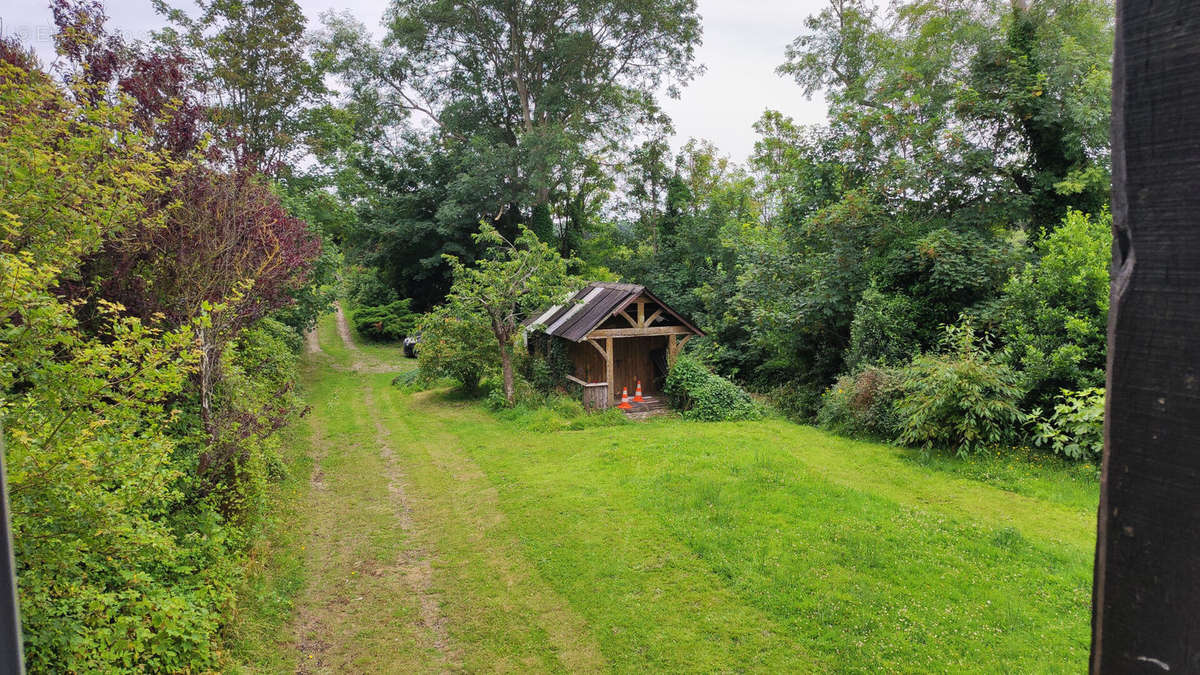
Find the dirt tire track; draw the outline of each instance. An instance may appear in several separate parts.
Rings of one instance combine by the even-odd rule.
[[[496,491],[444,419],[431,426],[413,424],[410,415],[422,415],[423,399],[395,399],[396,391],[381,384],[381,378],[363,375],[411,369],[410,364],[396,365],[385,349],[358,347],[341,307],[337,306],[334,324],[347,352],[310,351],[306,357],[329,377],[340,377],[336,395],[309,417],[312,461],[308,552],[303,564],[325,583],[308,585],[296,602],[291,634],[284,639],[297,653],[296,673],[366,672],[361,664],[370,662],[375,672],[461,672],[480,669],[527,671],[537,661],[480,661],[474,644],[460,643],[451,633],[475,634],[478,629],[472,596],[457,593],[455,565],[469,564],[508,591],[495,598],[482,597],[487,606],[528,613],[529,623],[548,636],[557,665],[546,664],[549,671],[596,672],[604,670],[605,661],[584,619],[541,578],[519,550],[521,544],[500,527],[505,521]],[[362,540],[387,531],[396,535],[394,544],[374,559],[356,551]],[[450,491],[421,492],[429,473],[428,461],[438,474],[456,477]],[[461,540],[444,538],[444,526],[468,531],[469,550],[479,553],[462,559]],[[343,439],[336,431],[347,423],[328,414],[350,415],[353,437]],[[372,478],[347,471],[350,466],[370,467]],[[331,327],[327,321],[323,329],[326,341]],[[308,344],[321,344],[310,334]],[[357,513],[374,513],[360,520]]]
[[[447,628],[447,620],[441,609],[440,596],[432,590],[433,582],[432,556],[427,546],[417,546],[402,551],[397,561],[397,568],[413,595],[418,599],[422,624],[432,637],[432,645],[442,656],[445,667],[451,670],[462,670],[462,651],[453,646]],[[398,516],[399,526],[415,541],[420,541],[423,537],[413,518],[405,476],[388,444],[388,433],[381,419],[381,411],[376,404],[372,390],[368,383],[364,388],[364,401],[374,422],[377,447],[387,466],[388,488],[399,506]]]
[[[312,658],[306,662],[303,658],[297,663],[296,674],[321,673],[327,667],[323,656],[329,647],[328,643],[315,636],[324,635],[328,632],[325,627],[320,613],[301,603],[297,603],[295,639],[296,648],[301,655],[309,654]],[[328,454],[328,447],[320,433],[320,425],[315,416],[309,415],[309,423],[314,441],[310,454],[313,464],[310,476],[310,484],[314,492],[324,493],[327,489],[321,464]],[[310,334],[310,345],[315,342],[316,328]]]
[[[348,323],[340,303],[336,301],[335,305],[337,330],[347,350],[354,352],[360,351],[358,346],[354,343]]]
[[[567,601],[551,588],[541,585],[536,569],[521,563],[525,560],[519,553],[520,544],[509,536],[497,533],[508,520],[501,508],[498,489],[489,483],[486,473],[459,445],[454,434],[444,427],[430,434],[430,429],[416,429],[407,417],[403,421],[411,434],[422,437],[432,463],[453,478],[459,493],[449,497],[463,505],[461,516],[470,522],[475,550],[490,552],[484,556],[487,567],[509,588],[525,587],[522,596],[513,599],[533,611],[536,621],[554,644],[555,657],[565,670],[572,673],[592,673],[606,671],[607,662],[597,642],[590,632],[587,620],[577,614]],[[432,392],[423,392],[413,396],[413,415],[425,408],[430,413]]]
[[[318,354],[322,353],[317,329],[315,326],[305,335],[306,348],[307,354]]]

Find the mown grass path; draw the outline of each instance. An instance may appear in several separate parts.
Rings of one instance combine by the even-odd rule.
[[[329,316],[306,356],[304,383],[313,411],[298,435],[294,471],[311,476],[297,487],[274,555],[302,582],[276,636],[244,655],[258,670],[278,672],[473,672],[728,671],[1075,672],[1085,669],[1095,507],[1090,485],[1048,475],[1012,491],[923,464],[895,448],[848,441],[779,420],[705,425],[672,419],[579,431],[534,431],[438,391],[407,394],[389,384],[397,371],[413,367],[392,348],[345,342]]]

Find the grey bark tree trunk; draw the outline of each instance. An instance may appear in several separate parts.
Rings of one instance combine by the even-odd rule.
[[[514,375],[512,359],[511,346],[502,341],[500,349],[501,353],[501,358],[503,385],[504,394],[509,404],[514,403],[515,392]]]
[[[1114,233],[1109,342],[1106,430],[1094,582],[1092,672],[1133,673],[1200,672],[1200,67],[1200,7],[1191,0],[1125,1],[1118,2],[1113,78],[1113,197]]]

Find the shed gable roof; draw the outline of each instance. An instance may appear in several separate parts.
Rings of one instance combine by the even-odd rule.
[[[689,321],[670,308],[641,285],[624,283],[592,282],[574,294],[564,303],[550,307],[545,312],[526,321],[525,326],[543,325],[547,334],[576,342],[584,340],[588,334],[612,315],[622,310],[638,298],[643,296],[662,307],[663,311],[697,335],[705,335]]]

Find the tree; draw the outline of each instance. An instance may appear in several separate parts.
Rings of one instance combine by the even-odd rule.
[[[807,94],[822,93],[830,108],[824,124],[802,127],[777,112],[764,113],[752,166],[758,171],[765,225],[740,245],[735,303],[751,319],[748,338],[760,351],[756,369],[764,384],[797,384],[810,401],[852,362],[903,361],[936,342],[939,325],[957,322],[961,313],[995,319],[996,304],[1012,268],[1037,253],[1030,245],[1055,230],[1069,208],[1102,209],[1108,172],[1106,130],[1112,7],[1100,1],[1050,0],[1028,4],[975,0],[952,3],[906,2],[884,6],[859,0],[831,0],[792,45],[779,72],[794,77]]]
[[[581,283],[567,275],[567,261],[524,226],[519,226],[519,235],[511,242],[490,225],[484,222],[475,238],[482,244],[491,246],[487,255],[470,268],[453,256],[446,256],[454,275],[454,283],[446,300],[452,315],[460,319],[475,316],[489,327],[498,347],[505,399],[511,404],[515,394],[513,359],[514,341],[518,335],[523,321],[534,312],[559,302],[571,292],[578,289]]]
[[[372,45],[361,26],[344,17],[328,17],[327,51],[337,55],[337,67],[357,101],[375,111],[383,125],[403,125],[411,114],[433,123],[438,143],[456,143],[470,157],[458,182],[474,186],[461,202],[451,194],[444,207],[491,220],[513,212],[514,222],[534,222],[533,207],[556,201],[561,220],[581,217],[578,203],[572,212],[571,201],[586,197],[598,182],[593,158],[613,154],[639,129],[664,129],[667,123],[656,104],[656,93],[665,87],[671,96],[698,71],[691,65],[701,32],[695,0],[639,0],[633,3],[602,0],[540,2],[485,0],[406,0],[394,2],[387,15],[388,33],[381,45]],[[377,133],[372,132],[383,145],[398,134]],[[478,195],[488,195],[490,204],[477,204]],[[545,211],[535,219],[545,229]]]
[[[204,95],[218,140],[231,154],[236,167],[250,166],[270,175],[288,174],[302,134],[304,109],[317,103],[325,92],[321,68],[306,56],[305,15],[295,0],[197,0],[198,16],[193,18],[181,9],[170,7],[165,0],[152,0],[156,10],[173,25],[158,36],[159,40],[186,53],[205,85]]]
[[[79,284],[87,259],[130,227],[161,224],[152,206],[161,200],[177,167],[138,132],[113,133],[134,125],[133,106],[113,107],[92,93],[99,80],[75,79],[73,96],[58,88],[13,44],[0,40],[0,309],[0,401],[22,605],[26,657],[31,670],[110,671],[139,666],[155,671],[203,670],[217,667],[210,638],[220,623],[219,605],[231,596],[230,586],[212,578],[213,568],[200,563],[222,546],[217,538],[198,543],[170,518],[179,506],[177,441],[169,431],[195,362],[194,335],[190,327],[162,327],[129,315],[114,302],[73,300],[65,291]]]
[[[222,374],[222,356],[227,344],[255,321],[294,304],[293,294],[304,288],[321,253],[321,243],[304,222],[288,214],[279,199],[260,178],[245,171],[227,175],[196,166],[180,177],[170,192],[174,202],[188,206],[167,209],[159,226],[132,230],[130,240],[111,247],[99,291],[106,297],[118,300],[143,316],[158,315],[174,326],[196,324],[200,358],[197,375],[200,413],[206,431],[215,442],[225,421],[211,398]],[[199,474],[222,468],[231,457],[216,447],[200,456]]]
[[[447,303],[422,316],[418,323],[421,340],[418,351],[418,362],[422,378],[427,381],[433,381],[441,377],[448,377],[458,381],[465,392],[476,392],[483,377],[494,371],[501,357],[494,335],[484,317],[474,309]]]
[[[413,136],[408,143],[388,158],[371,154],[356,161],[363,179],[371,187],[357,202],[357,221],[345,231],[344,239],[348,255],[379,270],[381,278],[403,297],[412,298],[414,311],[424,312],[443,300],[452,282],[452,274],[442,255],[452,255],[468,265],[480,254],[480,248],[472,236],[478,228],[479,214],[495,204],[489,199],[494,193],[493,189],[469,178],[471,154],[456,143],[440,144],[419,136]],[[511,217],[490,222],[510,238],[516,230]]]
[[[0,39],[0,339],[0,389],[29,664],[34,670],[206,672],[220,667],[217,637],[241,574],[239,548],[247,543],[273,454],[272,435],[303,408],[292,394],[300,335],[265,316],[294,304],[294,293],[308,281],[320,244],[304,223],[286,213],[270,185],[248,170],[221,172],[222,158],[205,152],[199,141],[211,128],[186,59],[176,52],[149,49],[105,33],[103,11],[97,2],[57,0],[54,5],[64,86],[55,83],[15,44]]]
[[[930,215],[975,228],[1009,223],[1039,236],[1059,224],[1068,207],[1096,212],[1105,201],[1107,178],[1107,131],[1112,5],[1096,0],[1048,0],[1031,4],[1013,2],[1007,12],[988,0],[953,3],[903,2],[884,14],[862,0],[831,0],[828,8],[807,21],[808,32],[796,39],[780,72],[794,77],[808,94],[822,90],[830,104],[830,128],[839,136],[841,154],[869,172],[859,174],[900,209],[916,207]]]

